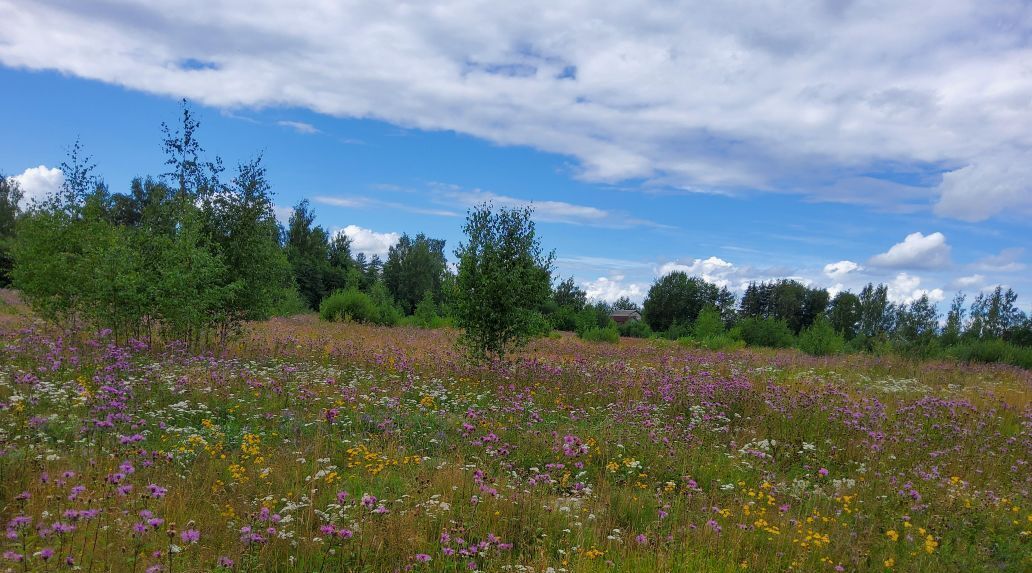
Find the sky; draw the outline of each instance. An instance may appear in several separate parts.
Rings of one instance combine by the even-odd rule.
[[[558,276],[572,276],[594,299],[643,298],[656,277],[680,269],[740,292],[748,282],[791,277],[809,285],[857,292],[866,282],[886,283],[896,303],[927,295],[944,306],[958,290],[971,296],[1000,284],[1017,290],[1022,309],[1032,308],[1032,4],[1025,1],[624,2],[431,2],[227,0],[0,0],[0,172],[16,178],[29,196],[39,197],[61,184],[59,165],[78,138],[113,191],[127,190],[131,178],[163,172],[160,124],[177,122],[182,98],[188,98],[201,121],[199,138],[210,155],[220,155],[229,166],[262,153],[281,218],[303,197],[310,200],[321,226],[350,235],[356,250],[382,256],[401,233],[425,233],[457,246],[466,209],[485,200],[500,206],[533,205],[541,243],[556,252]]]

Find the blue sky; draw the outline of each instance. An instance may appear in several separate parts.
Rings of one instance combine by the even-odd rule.
[[[200,138],[206,149],[231,164],[263,152],[281,212],[308,197],[324,227],[348,233],[363,251],[382,252],[398,232],[424,232],[457,245],[466,208],[487,198],[500,205],[533,202],[543,244],[557,251],[559,275],[573,276],[594,296],[611,300],[622,294],[640,300],[656,276],[680,268],[737,290],[749,281],[788,277],[835,290],[885,281],[898,302],[926,293],[938,301],[1002,284],[1016,288],[1026,311],[1032,298],[1029,272],[1032,202],[1032,88],[1032,16],[1023,3],[953,3],[922,19],[922,7],[884,4],[881,12],[845,1],[813,6],[773,5],[748,14],[714,6],[690,11],[664,6],[653,16],[616,2],[601,13],[572,5],[541,13],[525,7],[484,12],[465,6],[376,10],[377,3],[353,2],[343,8],[311,2],[308,10],[281,12],[274,2],[248,11],[231,1],[212,3],[204,16],[182,16],[175,8],[134,1],[22,3],[0,0],[0,71],[0,169],[37,195],[60,182],[54,170],[78,136],[114,192],[124,190],[133,176],[161,173],[160,123],[177,121],[179,97],[189,97],[202,122]]]

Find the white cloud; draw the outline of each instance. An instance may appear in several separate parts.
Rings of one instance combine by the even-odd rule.
[[[985,283],[986,277],[981,274],[973,274],[973,275],[958,277],[952,283],[955,288],[961,289],[975,287]]]
[[[876,267],[893,268],[908,268],[931,269],[944,268],[950,264],[950,255],[951,247],[947,244],[945,236],[939,232],[932,233],[926,236],[919,232],[908,234],[903,242],[893,245],[887,252],[876,255],[869,260],[869,264]]]
[[[605,210],[591,206],[575,204],[561,201],[521,199],[478,189],[464,190],[458,186],[438,183],[433,185],[442,202],[470,207],[482,203],[486,203],[513,208],[532,207],[534,220],[541,222],[558,223],[622,229],[644,226],[659,227],[663,226],[656,223],[617,212]]]
[[[739,266],[715,256],[704,259],[696,258],[689,263],[675,262],[666,262],[657,268],[655,274],[660,277],[673,272],[684,272],[690,276],[697,276],[710,283],[720,287],[726,287],[734,291],[743,291],[750,282],[760,282],[772,280],[779,278],[791,278],[809,285],[809,280],[793,275],[790,269],[780,268],[756,269],[746,266]]]
[[[926,294],[933,303],[941,302],[945,296],[944,291],[940,288],[927,289],[919,288],[922,282],[921,278],[904,272],[899,274],[892,280],[888,284],[888,297],[892,302],[908,304]]]
[[[18,184],[24,195],[22,204],[27,204],[34,200],[41,200],[59,190],[64,180],[62,171],[58,168],[49,168],[43,165],[32,168],[28,168],[20,174],[12,177]]]
[[[625,296],[633,301],[641,303],[649,286],[636,283],[625,283],[624,275],[616,275],[610,278],[600,277],[593,281],[581,283],[589,299],[611,302]]]
[[[994,272],[1016,272],[1024,270],[1027,266],[1019,260],[1024,253],[1024,249],[1019,247],[1003,249],[999,254],[988,256],[975,262],[971,265],[973,269]]]
[[[310,124],[304,122],[284,120],[275,122],[277,125],[291,129],[301,134],[311,135],[313,134],[322,133],[319,129]]]
[[[399,241],[401,235],[396,232],[381,233],[354,225],[349,225],[335,232],[341,232],[351,239],[352,243],[352,251],[365,253],[368,256],[378,255],[382,258],[386,258],[389,248]]]
[[[370,208],[391,209],[426,215],[453,217],[460,216],[457,212],[445,209],[420,207],[409,203],[402,203],[386,201],[362,196],[345,197],[339,196],[317,196],[312,199],[316,203],[333,206],[359,209]]]
[[[850,273],[861,269],[860,265],[852,261],[846,260],[842,260],[835,263],[826,264],[823,269],[825,275],[834,280],[840,279]]]
[[[579,177],[597,181],[640,180],[687,190],[732,193],[744,188],[803,193],[819,199],[886,205],[925,205],[939,195],[938,213],[967,220],[1032,210],[1029,169],[1032,146],[1032,81],[1026,7],[1024,0],[959,1],[758,3],[743,1],[654,4],[644,11],[638,1],[470,3],[464,1],[386,4],[377,1],[327,2],[164,1],[122,0],[107,3],[0,0],[0,63],[17,68],[52,70],[155,93],[185,97],[221,108],[292,106],[336,116],[381,119],[410,129],[453,130],[504,145],[525,145],[574,157]],[[951,168],[938,187],[905,185],[877,175],[887,165],[932,174]]]

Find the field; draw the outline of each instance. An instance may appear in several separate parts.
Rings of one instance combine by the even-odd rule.
[[[510,365],[470,366],[454,348],[455,332],[321,323],[311,316],[250,325],[245,335],[217,354],[192,352],[180,346],[117,345],[105,334],[63,337],[20,315],[0,318],[0,513],[5,529],[2,568],[11,571],[509,571],[520,572],[689,571],[1028,571],[1032,566],[1032,372],[1012,368],[859,356],[817,359],[791,351],[715,353],[655,342],[623,340],[617,345],[587,343],[571,337],[538,340]]]

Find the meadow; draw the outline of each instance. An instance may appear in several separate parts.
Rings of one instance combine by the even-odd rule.
[[[586,342],[571,336],[537,340],[509,363],[471,364],[455,349],[455,331],[324,323],[310,315],[250,324],[243,335],[218,352],[132,341],[117,345],[109,332],[62,334],[19,314],[0,316],[0,514],[5,531],[0,569],[10,571],[486,571],[539,572],[674,571],[1028,571],[1032,566],[1032,372],[1008,366],[913,361],[868,355],[813,358],[794,351],[744,349],[721,353],[656,341],[622,339],[618,345]]]

